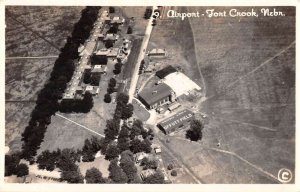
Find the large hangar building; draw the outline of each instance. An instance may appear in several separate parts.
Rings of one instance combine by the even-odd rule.
[[[173,91],[169,86],[164,83],[162,83],[149,89],[145,89],[138,93],[138,99],[149,109],[154,109],[159,106],[175,100],[175,96]]]

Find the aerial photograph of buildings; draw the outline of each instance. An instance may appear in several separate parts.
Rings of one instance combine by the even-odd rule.
[[[252,7],[222,6],[207,7],[201,6],[5,6],[5,158],[4,183],[32,183],[133,184],[295,184],[295,90],[296,6],[265,7],[257,6]]]

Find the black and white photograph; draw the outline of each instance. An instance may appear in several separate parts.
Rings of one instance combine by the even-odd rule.
[[[127,6],[115,4],[105,6],[99,5],[76,6],[36,5],[4,5],[5,55],[4,62],[5,86],[5,120],[4,124],[5,146],[3,157],[5,184],[82,184],[86,186],[90,184],[170,184],[278,184],[296,184],[296,6],[187,6],[162,6],[158,4],[141,6]]]

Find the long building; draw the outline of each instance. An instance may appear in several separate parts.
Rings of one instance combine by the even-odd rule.
[[[185,109],[186,110],[181,111],[174,115],[160,122],[157,126],[165,132],[165,134],[170,134],[170,133],[175,131],[183,127],[188,125],[190,121],[194,118],[194,113],[189,110]]]

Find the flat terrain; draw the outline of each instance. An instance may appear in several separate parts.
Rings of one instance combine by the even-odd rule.
[[[20,7],[12,6],[7,6],[5,22],[6,26],[5,33],[6,55],[5,70],[5,119],[6,123],[5,128],[5,144],[9,146],[12,150],[19,150],[21,146],[20,136],[28,122],[31,112],[35,105],[35,100],[37,93],[43,86],[49,77],[55,61],[55,57],[59,52],[59,48],[63,46],[67,37],[71,32],[74,24],[80,19],[82,7],[37,7],[24,6]]]
[[[207,116],[202,141],[196,143],[186,140],[182,131],[169,137],[170,142],[166,144],[185,165],[191,169],[193,174],[204,183],[278,183],[277,174],[282,167],[294,171],[295,165],[295,8],[280,8],[286,13],[286,17],[253,17],[233,18],[229,17],[209,18],[204,17],[187,19],[183,21],[179,19],[168,19],[159,21],[155,29],[161,33],[152,33],[152,47],[165,48],[170,52],[170,58],[160,62],[182,67],[186,75],[195,80],[203,89],[204,97],[200,100],[196,98],[183,102],[185,106],[189,105],[196,112],[196,116],[202,114]],[[189,12],[194,11],[204,12],[207,7],[188,7]],[[184,8],[175,8],[179,11],[184,11]],[[231,8],[219,8],[219,10],[227,10]],[[201,82],[200,70],[204,81]],[[243,11],[247,8],[239,8]]]

